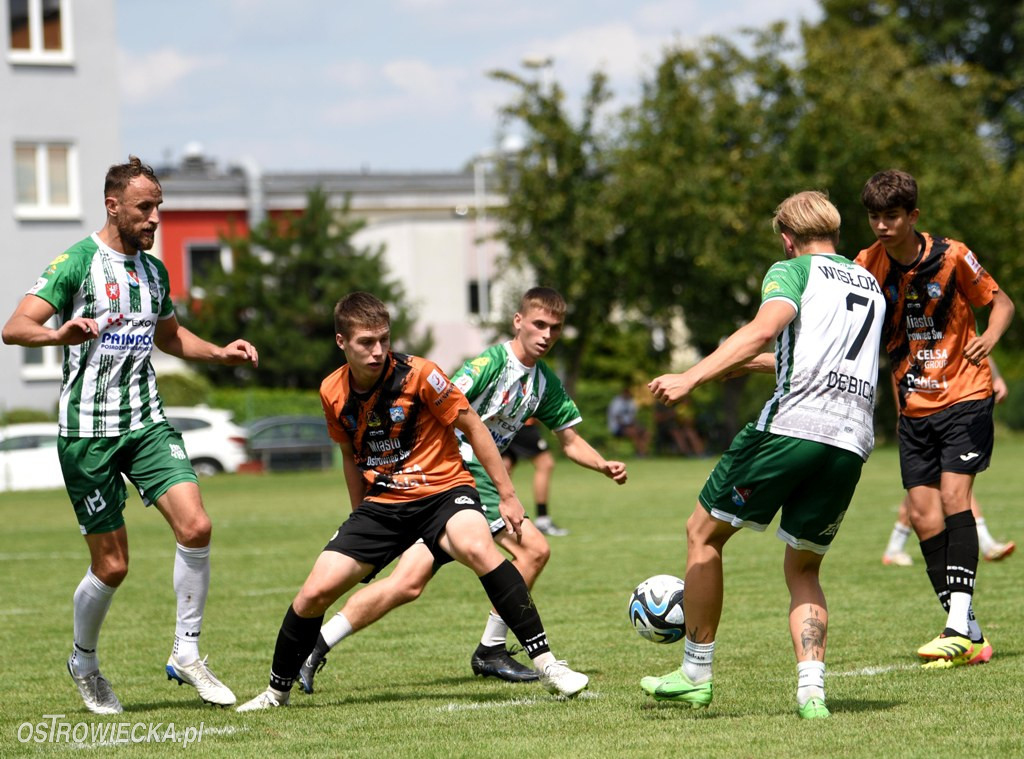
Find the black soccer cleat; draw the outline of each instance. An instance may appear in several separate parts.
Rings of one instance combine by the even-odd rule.
[[[487,647],[481,644],[477,648],[471,658],[471,666],[475,676],[494,677],[509,682],[532,682],[540,679],[537,671],[516,661],[504,646]]]

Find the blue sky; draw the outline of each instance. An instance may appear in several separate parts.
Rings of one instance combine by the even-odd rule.
[[[553,58],[551,74],[568,92],[570,110],[595,69],[607,73],[620,103],[634,102],[640,78],[649,75],[667,44],[690,44],[710,34],[734,36],[742,26],[762,26],[774,20],[815,21],[822,15],[816,0],[516,0],[374,0],[355,3],[326,0],[118,0],[118,40],[121,75],[123,152],[133,152],[156,164],[180,158],[187,143],[197,143],[222,166],[253,158],[263,169],[407,171],[458,170],[478,152],[494,146],[499,125],[497,109],[512,98],[513,89],[486,77],[489,70],[504,69],[527,73],[520,63],[525,58]]]

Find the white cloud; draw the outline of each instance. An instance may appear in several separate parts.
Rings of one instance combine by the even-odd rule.
[[[160,98],[170,91],[180,82],[196,71],[216,65],[215,59],[198,56],[189,56],[172,47],[164,47],[141,55],[135,55],[121,51],[119,55],[120,63],[121,93],[125,103],[134,106]]]
[[[331,68],[331,78],[350,91],[325,110],[325,117],[330,123],[339,125],[370,124],[388,119],[405,119],[414,124],[416,119],[426,114],[450,113],[465,108],[466,98],[463,86],[467,78],[464,70],[456,67],[434,66],[421,60],[401,59],[390,61],[375,69],[360,63],[343,64]]]

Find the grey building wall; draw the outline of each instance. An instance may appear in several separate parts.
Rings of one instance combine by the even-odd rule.
[[[73,243],[101,227],[104,217],[102,190],[105,173],[110,164],[125,160],[120,148],[120,104],[115,27],[115,0],[66,0],[70,15],[72,59],[69,64],[26,65],[12,61],[9,46],[8,2],[0,4],[2,35],[0,39],[0,88],[3,104],[0,110],[0,320],[6,321],[24,294],[51,260]],[[22,140],[72,142],[77,148],[77,189],[80,211],[76,218],[65,220],[29,220],[16,218],[14,143]],[[25,371],[22,347],[0,345],[0,411],[16,408],[55,408],[60,377],[38,378],[39,372]]]

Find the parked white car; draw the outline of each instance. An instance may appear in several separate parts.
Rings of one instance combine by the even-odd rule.
[[[0,492],[18,490],[64,488],[64,482],[57,454],[57,424],[52,422],[0,425]]]
[[[57,454],[57,422],[42,422],[0,426],[0,492],[35,489],[64,488],[64,482]],[[164,411],[169,421],[181,434],[196,474],[204,476],[225,472],[235,472],[247,458],[245,429],[233,423],[231,411],[201,407],[165,407]]]
[[[202,406],[190,407],[165,407],[164,412],[169,422],[182,436],[186,450],[198,476],[206,476],[223,472],[235,472],[247,458],[246,444],[247,430],[232,422],[232,411]]]

